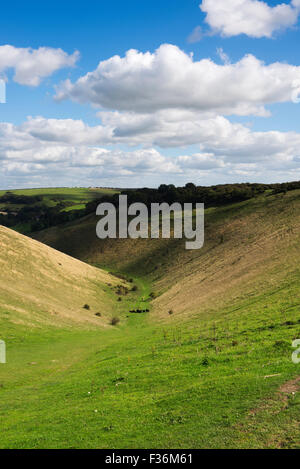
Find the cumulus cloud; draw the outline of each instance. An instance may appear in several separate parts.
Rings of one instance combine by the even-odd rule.
[[[188,55],[177,47],[169,44],[164,44],[153,53],[142,53],[135,50],[128,51],[124,57],[116,56],[99,63],[97,69],[83,76],[73,83],[68,79],[57,88],[56,100],[69,99],[82,103],[88,103],[99,108],[140,113],[150,113],[167,109],[193,110],[228,115],[255,115],[264,116],[268,115],[264,105],[281,102],[290,102],[295,92],[299,91],[300,67],[282,63],[273,63],[268,65],[249,54],[236,63],[217,64],[210,59],[194,60],[192,55]]]
[[[271,38],[274,32],[294,26],[297,22],[300,11],[300,4],[299,0],[292,0],[290,4],[282,3],[275,6],[269,6],[265,1],[251,0],[202,0],[200,8],[206,15],[205,21],[209,25],[213,32],[228,37],[244,34],[254,38],[260,38],[264,37]]]
[[[81,120],[67,119],[48,119],[41,117],[28,117],[26,121],[18,127],[18,131],[22,136],[26,135],[37,140],[51,143],[56,142],[65,144],[94,145],[103,145],[113,143],[113,128],[107,125],[105,126],[101,125],[90,127]]]
[[[71,55],[69,55],[61,49],[57,49],[46,47],[41,47],[37,49],[25,48],[19,48],[9,45],[2,45],[0,48],[0,73],[4,73],[9,69],[14,69],[14,81],[20,84],[30,86],[38,86],[42,80],[44,78],[49,76],[61,68],[74,66],[80,54],[76,51]]]
[[[80,120],[66,119],[48,119],[41,117],[29,118],[23,124],[16,126],[9,124],[0,124],[2,130],[3,140],[7,145],[11,140],[13,145],[23,145],[27,142],[29,151],[36,141],[48,144],[87,146],[125,145],[131,147],[143,146],[145,148],[156,146],[163,148],[184,147],[191,145],[198,145],[202,148],[212,146],[216,149],[229,142],[231,148],[243,144],[253,133],[246,127],[237,123],[232,123],[223,116],[204,116],[196,112],[171,110],[172,111],[162,111],[152,114],[139,115],[134,113],[102,112],[98,114],[102,119],[102,124],[94,126],[89,126]]]
[[[273,181],[299,179],[300,171],[300,134],[295,132],[255,132],[240,124],[234,124],[222,116],[204,120],[197,130],[188,126],[181,130],[180,139],[189,143],[192,134],[194,142],[198,142],[199,150],[192,153],[183,149],[172,156],[151,146],[153,128],[152,123],[148,129],[148,146],[141,148],[126,149],[126,136],[114,136],[114,126],[108,124],[90,127],[80,121],[30,118],[24,123],[18,126],[8,123],[0,123],[0,185],[5,188],[9,187],[40,185],[68,185],[109,185],[133,187],[156,185],[165,182],[183,184],[191,180],[199,184],[207,184],[250,180]],[[171,127],[166,124],[165,135],[179,131],[177,125],[178,117],[173,116]],[[101,145],[110,143],[122,143],[122,147],[106,148]],[[145,138],[146,130],[142,130],[143,134],[141,141]]]
[[[155,145],[163,148],[180,147],[196,144],[204,145],[218,137],[218,140],[225,139],[236,138],[244,127],[237,124],[231,124],[224,116],[218,116],[204,115],[198,112],[175,110],[167,110],[149,114],[145,114],[110,112],[101,112],[97,115],[102,119],[103,125],[106,129],[106,135],[110,135],[110,143],[124,143],[128,145]]]

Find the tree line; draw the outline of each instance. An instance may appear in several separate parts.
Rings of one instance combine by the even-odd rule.
[[[129,204],[137,202],[144,203],[149,208],[152,203],[161,203],[165,202],[169,204],[177,202],[182,204],[187,203],[204,203],[206,207],[220,206],[245,201],[265,193],[273,194],[284,193],[291,190],[300,189],[300,181],[280,184],[245,183],[235,184],[214,185],[209,187],[205,186],[197,186],[191,182],[182,187],[177,187],[172,184],[168,185],[164,184],[160,185],[158,189],[144,188],[122,190],[121,195],[127,195]],[[99,202],[95,200],[90,202],[87,206],[88,212],[94,212]],[[119,194],[101,199],[118,205],[118,200]]]
[[[187,203],[204,203],[206,207],[220,206],[245,201],[265,193],[274,194],[285,193],[292,190],[300,189],[300,181],[286,183],[270,184],[249,183],[216,185],[208,187],[204,186],[197,186],[191,182],[182,187],[177,187],[171,184],[161,184],[158,189],[145,188],[121,190],[121,195],[128,195],[128,204],[139,202],[146,204],[149,209],[151,203],[161,203],[166,202],[170,204],[177,202],[182,204]],[[13,227],[19,224],[28,223],[31,225],[30,231],[37,231],[64,223],[69,222],[95,212],[97,207],[100,202],[110,202],[118,206],[118,200],[119,194],[102,196],[87,203],[85,209],[66,211],[62,210],[69,204],[62,200],[52,207],[43,204],[43,197],[39,195],[30,196],[18,195],[8,191],[0,199],[0,204],[6,204],[23,205],[16,212],[8,208],[3,209],[7,214],[0,214],[0,224],[9,227]]]

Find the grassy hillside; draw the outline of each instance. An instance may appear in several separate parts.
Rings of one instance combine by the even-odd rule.
[[[16,195],[21,195],[33,197],[34,196],[42,196],[44,204],[51,206],[55,205],[61,201],[70,203],[70,207],[75,205],[84,204],[96,198],[100,198],[102,195],[106,195],[115,194],[117,191],[111,189],[85,188],[41,188],[39,189],[23,189],[11,190],[10,192]],[[8,191],[0,190],[0,198]],[[6,206],[3,204],[1,204],[1,198],[0,201],[0,208],[5,210]]]
[[[113,303],[107,294],[107,283],[117,284],[117,280],[106,273],[52,249],[47,246],[17,233],[7,228],[0,226],[0,297],[1,325],[4,320],[14,324],[39,325],[43,324],[62,325],[68,323],[104,324],[113,309]],[[95,316],[95,312],[101,312],[103,316],[99,318]],[[89,310],[82,307],[86,304],[90,306]]]
[[[298,273],[299,256],[298,252],[300,217],[300,191],[296,190],[283,195],[263,196],[240,203],[218,208],[207,209],[205,217],[205,244],[202,250],[189,251],[185,250],[185,242],[180,240],[100,240],[96,238],[95,229],[97,218],[92,215],[65,225],[40,232],[36,236],[40,241],[80,259],[99,266],[107,266],[121,272],[138,275],[152,282],[154,292],[160,296],[153,302],[155,315],[162,318],[167,315],[169,309],[175,310],[173,319],[215,311],[227,305],[231,306],[243,300],[271,291],[284,283],[291,284]]]
[[[78,218],[83,217],[86,212],[90,213],[88,207],[90,203],[103,197],[110,197],[118,192],[112,189],[90,188],[45,188],[43,189],[28,189],[8,191],[0,190],[0,223],[21,233],[26,234],[63,223]]]
[[[293,191],[283,196],[264,196],[224,208],[208,209],[206,216],[206,243],[201,251],[185,251],[183,242],[163,240],[97,240],[95,234],[96,217],[91,216],[38,234],[40,240],[77,258],[112,271],[122,273],[138,288],[117,300],[114,288],[108,287],[107,294],[122,322],[116,327],[83,329],[79,326],[69,329],[46,324],[42,327],[29,329],[22,324],[2,323],[1,336],[7,343],[9,363],[0,366],[0,422],[2,431],[0,447],[73,448],[300,448],[300,442],[300,367],[291,361],[293,339],[300,338],[299,286],[300,282],[298,243],[299,239],[300,191]],[[128,311],[135,308],[150,309],[150,313],[133,314]],[[157,294],[157,298],[150,302],[150,292]]]

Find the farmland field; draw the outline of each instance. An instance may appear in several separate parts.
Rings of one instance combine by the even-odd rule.
[[[43,203],[49,206],[53,206],[61,201],[65,201],[69,203],[71,208],[78,205],[85,204],[90,201],[99,198],[103,195],[108,195],[116,193],[117,191],[112,189],[100,188],[37,188],[35,189],[24,189],[10,190],[10,192],[16,195],[33,196],[42,196],[43,200]],[[1,197],[8,191],[0,190],[0,205],[1,209],[5,209],[6,205],[1,203]],[[20,208],[20,205],[16,206]]]

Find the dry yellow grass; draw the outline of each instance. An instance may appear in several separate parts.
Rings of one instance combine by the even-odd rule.
[[[113,309],[113,302],[108,293],[107,283],[114,284],[121,282],[104,271],[91,266],[29,238],[0,225],[0,310],[4,311],[11,322],[35,325],[42,323],[60,325],[68,323],[73,323],[105,325]],[[82,307],[86,304],[90,305],[90,311]],[[96,312],[101,312],[101,317],[94,316]]]
[[[141,239],[137,240],[100,240],[96,238],[95,229],[97,219],[92,215],[63,227],[55,227],[35,235],[41,241],[87,262],[109,265],[122,272],[133,273],[146,278],[152,282],[153,290],[160,296],[153,303],[152,317],[159,320],[174,321],[205,314],[239,303],[245,299],[278,286],[297,270],[300,259],[298,249],[300,238],[300,191],[296,190],[285,195],[263,196],[243,203],[210,210],[206,213],[205,244],[201,250],[186,251],[182,240]],[[80,239],[88,239],[88,243],[82,244]],[[168,315],[169,310],[173,310],[174,314]]]
[[[248,211],[243,209],[234,211],[223,219],[209,223],[206,229],[206,241],[203,249],[190,253],[181,251],[175,262],[170,263],[165,269],[164,275],[155,282],[156,290],[165,292],[153,302],[154,308],[154,315],[158,318],[165,318],[168,310],[172,309],[175,313],[171,319],[188,317],[216,311],[228,306],[232,307],[247,298],[259,296],[261,292],[267,292],[280,285],[294,274],[298,269],[299,262],[300,220],[300,200],[299,195],[294,193],[281,199],[272,197],[266,203],[257,201],[256,209]],[[207,218],[208,222],[213,219],[213,215]]]

